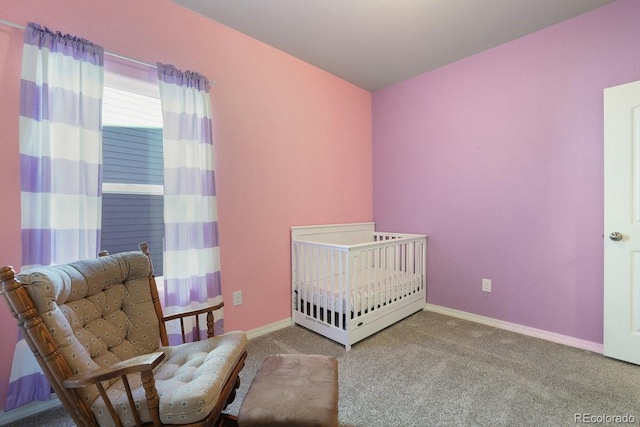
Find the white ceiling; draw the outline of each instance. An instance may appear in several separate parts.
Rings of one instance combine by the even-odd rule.
[[[610,3],[615,0],[172,0],[224,25],[230,27],[327,71],[369,91],[374,91],[499,45]]]

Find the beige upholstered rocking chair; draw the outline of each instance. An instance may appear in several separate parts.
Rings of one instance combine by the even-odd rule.
[[[246,355],[247,336],[244,332],[234,331],[215,337],[213,333],[213,312],[222,308],[223,303],[192,312],[164,317],[162,313],[150,258],[145,244],[141,244],[141,252],[128,252],[62,265],[35,268],[17,275],[11,266],[0,269],[1,290],[26,340],[60,400],[79,426],[162,425],[214,426],[235,424],[235,417],[223,414],[223,409],[233,401]],[[208,337],[204,340],[169,346],[165,322],[186,317],[205,314],[207,321]]]

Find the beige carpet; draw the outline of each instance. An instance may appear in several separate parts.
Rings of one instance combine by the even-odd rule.
[[[353,346],[348,354],[341,346],[301,327],[293,326],[250,340],[246,367],[241,374],[242,383],[237,399],[227,410],[236,413],[251,380],[264,356],[276,353],[299,353],[332,355],[338,357],[340,389],[339,417],[342,426],[552,426],[575,425],[578,415],[584,420],[616,421],[615,417],[633,417],[636,425],[640,424],[640,367],[606,358],[597,354],[430,312],[420,312]],[[60,408],[25,419],[14,425],[31,427],[73,425]]]

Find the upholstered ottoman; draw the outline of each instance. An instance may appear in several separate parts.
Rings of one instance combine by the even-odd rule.
[[[267,357],[263,362],[250,386],[239,411],[238,422],[240,427],[294,426],[298,427],[325,426],[338,426],[338,366],[337,359],[329,356],[294,354],[280,354]]]

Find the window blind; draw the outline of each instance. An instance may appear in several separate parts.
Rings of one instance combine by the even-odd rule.
[[[105,87],[103,106],[103,199],[101,248],[111,253],[136,250],[140,242],[144,241],[148,242],[154,265],[154,272],[157,277],[163,275],[163,249],[164,227],[163,202],[163,183],[162,116],[159,99],[127,90]]]

